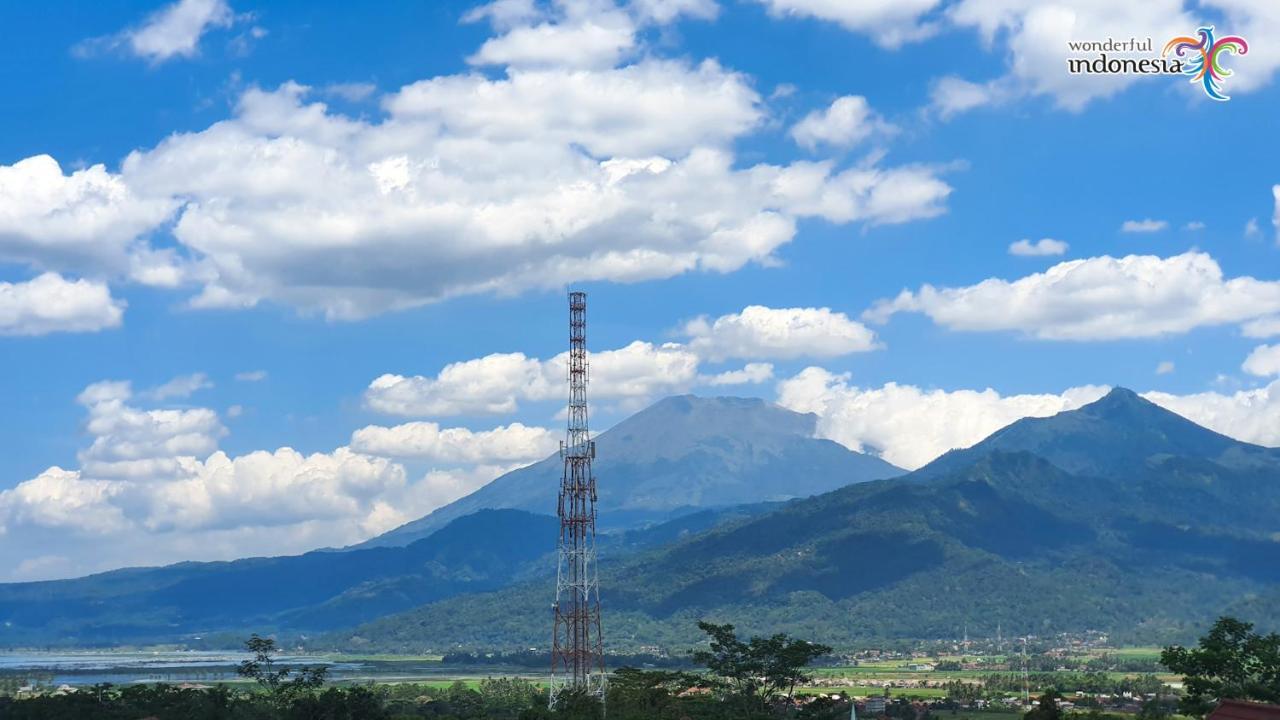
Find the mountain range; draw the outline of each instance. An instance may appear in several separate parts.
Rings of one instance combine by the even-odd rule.
[[[948,453],[929,465],[902,477],[849,486],[609,563],[600,582],[609,639],[616,650],[687,644],[698,618],[732,621],[748,632],[788,631],[842,647],[889,638],[958,637],[965,626],[970,633],[1038,634],[1096,629],[1130,640],[1150,642],[1185,638],[1220,612],[1239,611],[1264,625],[1280,628],[1280,451],[1236,441],[1193,424],[1123,388],[1092,404],[1048,418],[1023,419],[965,450]],[[418,651],[451,643],[483,647],[535,646],[543,641],[548,584],[542,580],[479,596],[435,603],[331,636],[334,646]]]
[[[1051,417],[1021,419],[968,449],[952,451],[911,474],[813,436],[814,419],[754,399],[669,397],[599,436],[601,508],[601,582],[608,646],[617,652],[686,646],[702,617],[734,622],[747,632],[786,631],[841,647],[894,638],[956,637],[962,632],[1020,634],[1095,629],[1144,643],[1187,638],[1219,612],[1235,612],[1264,626],[1280,627],[1280,450],[1246,444],[1207,430],[1120,388],[1092,404]],[[554,457],[500,478],[471,496],[355,549],[282,557],[125,570],[65,581],[0,585],[0,644],[88,644],[190,639],[194,634],[278,631],[309,635],[312,646],[334,649],[415,653],[461,647],[494,650],[542,647],[546,642],[556,519],[533,511],[553,507],[559,463]]]
[[[480,490],[416,522],[343,552],[317,551],[302,555],[119,570],[72,580],[0,584],[0,645],[137,643],[180,640],[194,635],[255,629],[312,632],[345,627],[436,600],[495,589],[552,568],[558,523],[554,516],[560,461],[556,456],[501,477]],[[754,399],[683,397],[666,398],[599,436],[602,529],[600,545],[604,557],[621,556],[696,533],[725,520],[764,512],[780,501],[903,472],[888,463],[812,436],[816,419]]]

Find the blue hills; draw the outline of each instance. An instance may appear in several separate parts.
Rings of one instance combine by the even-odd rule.
[[[1090,628],[1144,643],[1187,638],[1220,612],[1238,612],[1266,627],[1280,625],[1280,451],[1243,443],[1208,430],[1120,388],[1093,404],[1054,416],[1017,421],[970,448],[949,453],[907,475],[878,460],[813,437],[814,419],[754,399],[677,397],[665,399],[599,436],[602,584],[607,640],[614,651],[687,646],[701,617],[732,621],[751,632],[784,630],[842,647],[894,638],[955,637],[966,625],[971,633],[1040,634]],[[310,636],[312,646],[361,651],[422,652],[451,648],[520,649],[545,646],[556,519],[539,511],[553,507],[560,465],[553,457],[502,477],[473,495],[360,547],[293,556],[122,570],[73,580],[0,585],[1,642],[8,645],[133,643],[184,640],[200,635],[277,631]]]
[[[608,563],[601,582],[607,634],[618,651],[654,644],[678,647],[688,644],[701,617],[734,622],[748,632],[788,631],[842,647],[895,638],[958,637],[965,626],[970,633],[1043,634],[1094,629],[1133,641],[1154,642],[1188,638],[1219,613],[1239,611],[1267,627],[1280,625],[1280,452],[1213,433],[1122,388],[1090,405],[1048,418],[1020,420],[968,449],[946,454],[928,466],[902,477],[850,485]],[[332,645],[419,651],[452,643],[481,647],[540,645],[548,585],[540,580],[473,597],[434,603],[329,637]]]
[[[561,462],[553,457],[500,477],[477,492],[418,521],[346,551],[321,550],[302,555],[119,570],[71,580],[0,585],[0,645],[140,643],[177,640],[210,633],[278,630],[304,633],[347,627],[439,600],[501,588],[551,568],[558,527],[554,514]],[[610,557],[633,553],[704,530],[728,519],[764,512],[778,502],[904,472],[886,462],[813,437],[815,416],[795,413],[756,399],[681,397],[666,398],[598,436],[601,481],[602,553]]]

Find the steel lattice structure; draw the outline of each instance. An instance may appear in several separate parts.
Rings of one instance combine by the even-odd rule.
[[[560,694],[566,690],[575,690],[604,699],[606,684],[601,628],[601,617],[595,547],[596,483],[592,468],[596,447],[589,434],[586,393],[589,375],[586,345],[586,293],[572,291],[569,295],[570,325],[570,348],[567,364],[569,391],[567,434],[561,446],[563,469],[558,505],[560,528],[552,658],[552,676],[550,686],[550,704],[554,707]]]

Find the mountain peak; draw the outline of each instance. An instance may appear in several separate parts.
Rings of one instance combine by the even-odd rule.
[[[1079,409],[1083,411],[1109,411],[1139,409],[1146,411],[1157,411],[1163,413],[1170,412],[1147,400],[1134,391],[1117,385],[1101,398]]]
[[[852,451],[832,441],[815,437],[816,415],[795,412],[758,398],[677,395],[660,400],[595,436],[597,451],[594,471],[598,479],[601,528],[623,529],[661,521],[701,509],[784,500],[827,492],[848,484],[898,475],[903,471],[878,458]],[[465,497],[366,543],[370,545],[403,544],[427,535],[453,519],[486,508],[513,508],[537,512],[553,509],[563,467],[559,456],[552,456],[530,466],[509,472]]]
[[[1272,466],[1280,462],[1280,452],[1238,441],[1196,424],[1190,420],[1148,400],[1128,388],[1115,387],[1100,399],[1074,410],[1064,411],[1053,416],[1024,418],[1002,429],[970,448],[948,453],[921,470],[927,475],[954,470],[990,452],[1028,452],[1042,457],[1069,473],[1103,477],[1126,477],[1171,457],[1195,458],[1233,467],[1265,465]]]

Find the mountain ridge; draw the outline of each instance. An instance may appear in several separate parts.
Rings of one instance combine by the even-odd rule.
[[[748,632],[792,632],[844,647],[875,639],[958,635],[961,626],[993,633],[997,622],[1008,632],[1034,634],[1100,628],[1131,640],[1158,642],[1182,638],[1199,621],[1235,607],[1250,606],[1263,624],[1280,627],[1280,464],[1278,452],[1225,438],[1120,388],[1093,404],[1048,418],[1020,421],[965,450],[954,452],[907,476],[851,485],[708,531],[605,567],[600,585],[606,617],[622,650],[653,643],[676,648],[701,618],[733,622]],[[338,647],[417,651],[445,642],[485,646],[538,643],[536,618],[520,613],[548,590],[531,583],[457,601],[432,604],[331,636],[328,641]],[[1114,466],[1089,474],[1089,463],[1077,463],[1080,444],[1096,441]]]

